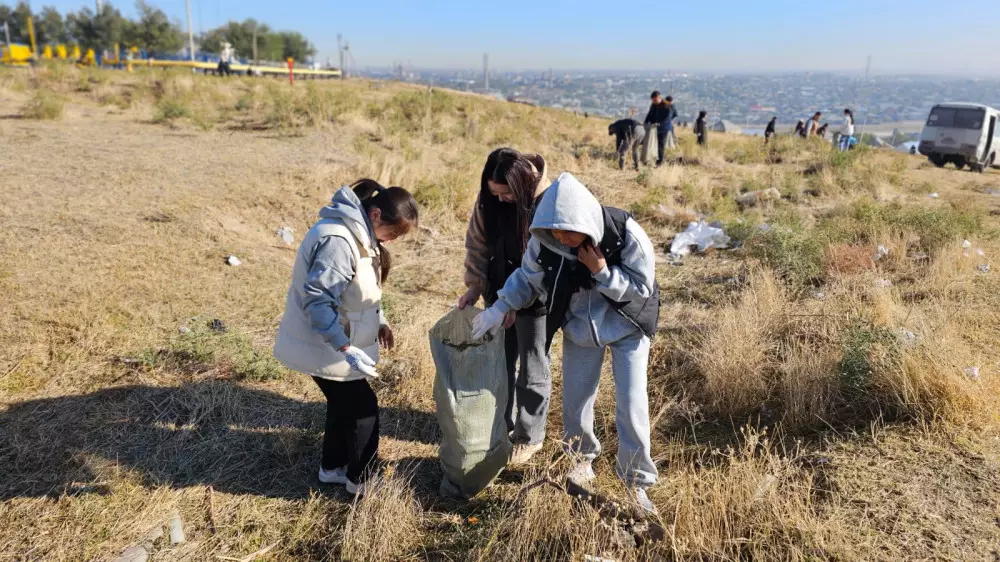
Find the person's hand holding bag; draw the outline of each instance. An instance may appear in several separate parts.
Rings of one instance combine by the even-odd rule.
[[[495,333],[501,326],[504,323],[506,315],[494,306],[487,309],[477,315],[473,321],[473,330],[472,337],[476,340],[482,339],[487,333]]]
[[[340,350],[344,356],[351,369],[360,372],[370,378],[377,378],[378,374],[375,368],[376,363],[365,351],[353,346],[347,346]]]

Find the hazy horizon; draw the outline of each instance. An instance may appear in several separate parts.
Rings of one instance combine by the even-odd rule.
[[[264,0],[191,0],[194,31],[207,31],[230,20],[257,19],[277,29],[302,31],[317,47],[316,61],[337,60],[337,33],[349,41],[356,67],[389,67],[396,63],[430,69],[481,69],[483,53],[490,53],[491,66],[498,69],[627,69],[618,72],[693,69],[699,72],[864,72],[868,55],[872,56],[871,74],[915,74],[951,76],[1000,76],[1000,34],[995,19],[975,15],[992,13],[996,5],[986,0],[964,0],[961,12],[928,0],[915,0],[903,6],[892,0],[844,0],[832,5],[773,0],[752,3],[724,0],[671,6],[644,0],[608,9],[607,4],[591,0],[536,2],[509,0],[505,3],[470,4],[447,0],[426,0],[419,4],[403,0],[335,5],[317,0],[291,0],[278,4]],[[148,0],[185,26],[185,0]],[[66,0],[34,1],[35,10],[49,4],[64,12],[94,6],[94,1]],[[110,2],[127,15],[135,16],[133,1]]]

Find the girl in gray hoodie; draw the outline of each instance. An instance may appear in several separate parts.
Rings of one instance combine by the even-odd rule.
[[[611,350],[616,400],[616,424],[619,441],[617,472],[633,489],[640,505],[650,511],[655,510],[644,490],[657,479],[657,470],[651,457],[647,386],[647,367],[651,338],[655,334],[659,310],[659,291],[656,282],[653,245],[639,224],[621,210],[605,207],[573,176],[564,172],[546,191],[537,206],[530,230],[531,234],[521,265],[508,279],[494,304],[474,319],[474,338],[499,329],[507,312],[522,309],[538,301],[547,308],[547,332],[563,331],[563,418],[565,447],[583,459],[567,476],[581,486],[595,477],[591,464],[602,448],[594,432],[594,407],[605,349]]]

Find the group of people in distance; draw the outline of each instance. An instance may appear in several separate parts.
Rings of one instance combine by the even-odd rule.
[[[566,476],[581,486],[595,477],[592,461],[602,452],[595,430],[595,403],[604,355],[610,350],[616,401],[617,471],[642,509],[656,511],[645,490],[657,480],[658,470],[651,456],[647,380],[648,356],[660,313],[653,245],[641,226],[626,211],[602,205],[582,183],[566,171],[550,182],[544,158],[501,147],[487,156],[466,236],[464,274],[467,291],[456,301],[459,308],[473,306],[482,298],[487,307],[474,318],[473,338],[504,330],[510,402],[504,406],[513,449],[510,465],[526,464],[543,446],[550,399],[550,346],[557,331],[563,331],[562,446],[576,460]],[[378,376],[379,349],[394,346],[393,331],[381,310],[382,287],[390,272],[390,256],[384,245],[411,231],[418,224],[418,204],[407,190],[364,179],[338,190],[299,246],[273,355],[290,369],[312,376],[329,403],[318,479],[323,483],[344,485],[350,494],[364,494],[376,481],[379,439],[379,402],[368,381]],[[658,110],[653,117],[669,121],[671,113]]]
[[[649,143],[655,133],[657,141],[657,158],[655,164],[658,168],[663,162],[665,149],[672,149],[676,147],[675,121],[678,115],[671,96],[663,98],[658,90],[651,93],[651,105],[642,124],[631,118],[621,119],[609,125],[608,134],[615,136],[616,150],[618,154],[619,169],[623,169],[626,156],[631,151],[634,169],[638,170],[640,161],[644,164],[648,164]],[[707,111],[700,111],[694,125],[694,131],[698,144],[704,146],[707,142]],[[640,159],[639,151],[640,145],[642,150]]]
[[[825,138],[830,123],[818,124],[823,114],[818,111],[805,121],[799,120],[796,125],[793,134],[806,138],[816,137]],[[851,109],[847,108],[843,111],[844,119],[837,141],[839,151],[847,151],[857,144],[857,140],[854,136],[855,132],[855,118]],[[776,116],[769,123],[765,131],[765,142],[766,144],[775,133]]]

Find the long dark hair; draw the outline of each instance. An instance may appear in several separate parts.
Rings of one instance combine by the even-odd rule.
[[[481,176],[480,203],[483,207],[484,215],[494,229],[504,224],[515,224],[520,238],[522,253],[530,236],[529,229],[534,210],[535,194],[542,177],[542,160],[540,156],[532,154],[523,154],[514,149],[505,147],[494,150],[488,157]],[[490,180],[496,183],[509,186],[516,200],[512,203],[505,203],[490,192],[488,184]]]
[[[382,222],[392,225],[399,235],[403,235],[419,224],[419,211],[417,203],[411,194],[405,189],[401,187],[391,187],[387,188],[374,180],[366,178],[357,181],[351,186],[356,196],[360,199],[365,213],[369,214],[372,209],[380,209]],[[379,274],[380,282],[384,282],[387,278],[391,268],[391,255],[381,242],[374,239],[378,252],[376,270]]]
[[[853,113],[851,109],[846,109],[845,108],[844,113],[850,117],[850,121],[853,126],[855,123],[855,118]]]

